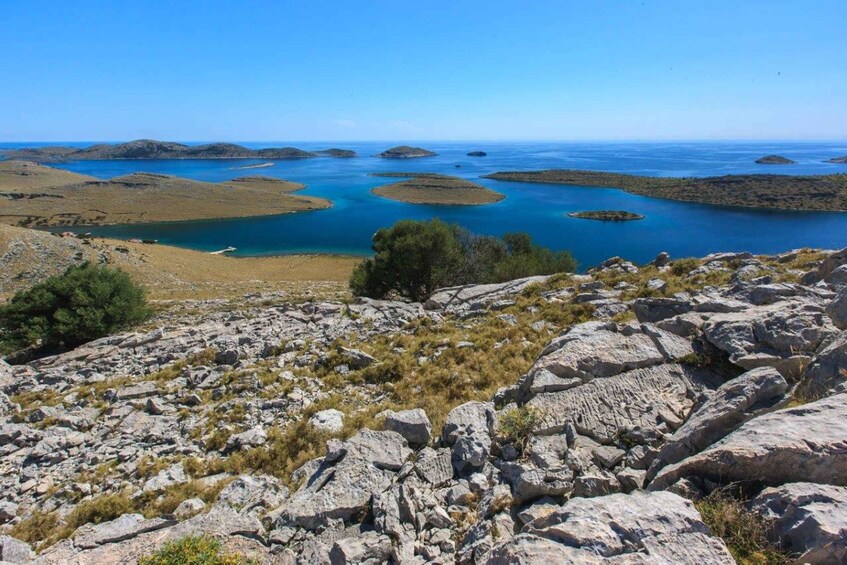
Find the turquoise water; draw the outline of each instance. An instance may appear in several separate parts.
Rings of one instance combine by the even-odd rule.
[[[399,161],[368,157],[397,143],[241,143],[250,147],[291,145],[310,150],[334,146],[356,150],[362,157],[351,159],[320,158],[277,162],[274,167],[250,170],[232,169],[264,160],[132,161],[84,161],[55,165],[65,169],[104,178],[142,171],[177,175],[203,181],[220,181],[251,174],[271,175],[308,185],[302,193],[324,197],[335,202],[331,209],[307,213],[246,219],[84,228],[100,236],[157,239],[162,243],[210,251],[234,245],[239,256],[313,252],[318,253],[367,254],[373,232],[402,218],[437,218],[460,223],[476,233],[499,235],[509,231],[527,231],[542,245],[571,250],[582,265],[591,265],[616,254],[643,263],[664,250],[676,257],[700,255],[715,251],[748,250],[758,253],[773,253],[803,246],[831,248],[847,246],[847,213],[767,211],[666,201],[628,194],[621,190],[503,182],[477,178],[496,171],[571,168],[661,176],[704,176],[747,173],[797,174],[847,173],[847,166],[821,162],[847,153],[847,143],[744,142],[638,143],[478,143],[417,143],[439,153],[438,157]],[[445,207],[410,205],[386,200],[369,193],[373,187],[392,181],[368,175],[380,171],[437,172],[465,177],[507,195],[500,203],[478,207]],[[567,218],[568,211],[623,209],[647,216],[642,221],[611,223]],[[754,164],[755,159],[767,154],[779,154],[798,161],[797,165],[771,166]],[[488,152],[487,158],[473,158],[464,154],[474,149]],[[0,144],[6,147],[34,144]]]

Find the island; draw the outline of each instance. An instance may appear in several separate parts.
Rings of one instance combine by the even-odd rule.
[[[613,221],[617,222],[622,221],[631,221],[644,219],[643,215],[638,214],[631,212],[619,210],[601,210],[597,211],[585,211],[568,213],[567,215],[574,218],[594,220],[605,221]]]
[[[250,149],[236,144],[226,143],[215,143],[192,146],[179,143],[144,139],[118,144],[96,144],[85,148],[58,146],[42,147],[0,151],[7,159],[32,161],[42,163],[84,160],[134,160],[157,159],[167,160],[178,159],[243,159],[256,158],[280,160],[285,159],[301,159],[319,157],[356,157],[355,151],[334,148],[315,152],[311,152],[292,147]]]
[[[503,181],[541,183],[588,187],[616,188],[635,194],[666,199],[720,205],[793,210],[842,211],[847,210],[847,174],[813,175],[774,175],[770,174],[736,175],[697,178],[653,177],[580,170],[550,169],[552,170],[499,172],[483,177]]]
[[[481,205],[494,203],[504,199],[505,195],[464,179],[447,175],[428,173],[375,173],[371,176],[391,178],[395,177],[408,178],[406,180],[374,188],[372,192],[379,196],[397,201],[414,204],[443,205]]]
[[[426,157],[437,156],[437,153],[422,148],[403,145],[404,146],[399,146],[393,147],[374,156],[385,158],[398,159],[419,158]]]
[[[830,159],[824,162],[830,163],[841,164],[847,164],[847,156],[841,156],[843,157],[838,157]]]
[[[329,208],[333,202],[322,198],[290,194],[303,189],[304,185],[266,176],[248,176],[220,183],[200,182],[168,175],[139,173],[103,180],[30,162],[14,161],[0,161],[0,223],[29,227],[44,227],[143,223],[232,218],[290,213]]]
[[[483,157],[487,156],[487,153],[483,151],[472,151],[467,153],[467,156],[474,157]]]
[[[787,164],[796,164],[796,161],[794,161],[785,157],[777,155],[767,155],[756,160],[755,162],[758,164],[776,165]]]

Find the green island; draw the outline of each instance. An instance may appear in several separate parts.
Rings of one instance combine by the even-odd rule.
[[[601,210],[597,211],[585,211],[568,213],[567,215],[574,218],[605,221],[631,221],[644,219],[643,215],[638,214],[631,212],[619,210]]]
[[[373,188],[372,193],[382,197],[397,201],[414,204],[443,205],[480,205],[494,203],[504,199],[505,195],[464,179],[452,176],[432,173],[373,173],[372,176],[391,178],[408,178],[406,180]]]
[[[777,209],[820,211],[847,211],[847,174],[815,175],[730,175],[703,178],[653,177],[580,170],[551,169],[538,171],[515,171],[495,173],[482,177],[502,181],[540,183],[590,187],[618,188],[630,193],[651,197],[708,204]]]

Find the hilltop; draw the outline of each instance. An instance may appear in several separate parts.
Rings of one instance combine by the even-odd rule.
[[[539,171],[515,171],[494,173],[483,177],[503,181],[542,183],[592,187],[619,188],[631,193],[652,197],[710,204],[795,210],[840,211],[847,210],[847,174],[794,176],[788,175],[732,175],[698,178],[651,177],[593,171],[551,169]]]
[[[385,300],[303,299],[251,295],[241,302],[192,301],[165,309],[146,327],[22,365],[0,365],[0,469],[0,547],[3,558],[44,563],[136,562],[170,542],[189,549],[192,536],[204,535],[220,543],[222,551],[261,562],[527,563],[686,562],[729,564],[753,554],[774,562],[843,563],[847,550],[841,533],[847,528],[844,441],[847,431],[846,357],[847,253],[800,250],[771,257],[740,252],[674,260],[662,253],[646,266],[613,257],[583,275],[568,274],[438,290],[424,304]]]
[[[268,215],[324,209],[332,205],[327,199],[289,194],[306,187],[300,184],[264,176],[251,176],[220,183],[206,183],[167,175],[138,173],[106,180],[101,180],[28,162],[14,161],[0,161],[0,222],[14,225],[42,227],[178,221]]]
[[[397,201],[415,204],[442,205],[480,205],[493,203],[504,199],[504,195],[480,185],[461,178],[447,175],[427,173],[375,173],[371,176],[382,177],[412,177],[407,180],[377,187],[372,190],[374,194]]]
[[[251,158],[274,159],[297,159],[319,157],[355,157],[356,153],[350,150],[334,149],[312,152],[291,147],[252,149],[229,143],[216,143],[193,146],[177,143],[143,139],[120,144],[98,144],[83,148],[57,146],[14,150],[1,150],[0,154],[12,159],[42,162],[55,162],[79,160],[144,159],[246,159]]]

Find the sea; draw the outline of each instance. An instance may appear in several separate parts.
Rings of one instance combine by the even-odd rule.
[[[237,257],[305,253],[369,255],[372,234],[398,220],[437,218],[460,224],[474,233],[496,235],[518,231],[529,233],[538,244],[571,252],[584,268],[616,255],[643,264],[663,250],[675,257],[701,256],[716,251],[750,251],[756,253],[776,253],[802,247],[847,248],[847,212],[805,212],[757,209],[678,202],[629,194],[620,189],[503,182],[479,177],[501,171],[567,168],[656,176],[691,177],[756,173],[797,175],[847,173],[847,164],[824,163],[827,159],[847,155],[847,142],[714,141],[680,142],[402,142],[438,152],[436,157],[402,160],[381,159],[374,155],[400,142],[235,142],[251,148],[293,146],[309,151],[335,147],[355,150],[361,156],[348,159],[320,158],[274,161],[274,166],[256,169],[239,168],[270,161],[259,159],[231,160],[134,160],[78,161],[50,165],[104,179],[143,171],[217,182],[257,173],[306,184],[303,194],[327,198],[334,203],[328,210],[238,219],[80,228],[96,235],[124,239],[154,239],[165,244],[206,251],[235,247]],[[372,195],[372,188],[397,180],[370,176],[376,172],[424,172],[448,174],[466,178],[507,195],[502,201],[491,205],[450,207],[406,204]],[[601,222],[567,217],[570,212],[590,210],[624,210],[644,215],[643,221]],[[774,153],[797,161],[792,165],[757,165],[756,158]],[[57,143],[0,143],[0,149],[55,145]],[[486,157],[467,157],[468,151],[485,151]],[[85,147],[91,142],[60,143]]]

